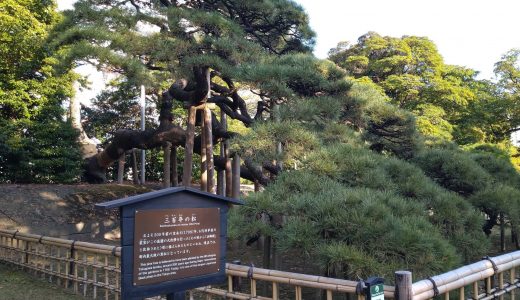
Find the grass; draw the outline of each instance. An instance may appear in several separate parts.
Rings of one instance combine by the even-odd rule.
[[[30,275],[23,271],[8,265],[0,263],[0,300],[29,300],[38,299],[67,300],[84,299],[84,298],[76,295],[43,279]]]

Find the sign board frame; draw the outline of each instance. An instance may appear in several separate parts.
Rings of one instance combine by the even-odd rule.
[[[175,187],[108,202],[97,204],[96,207],[104,209],[119,208],[121,229],[121,293],[122,299],[142,299],[148,297],[160,295],[170,295],[193,288],[224,282],[226,278],[225,269],[227,226],[227,215],[230,205],[240,205],[244,203],[239,200],[212,194],[186,187]],[[195,211],[202,208],[211,209],[217,209],[218,215],[219,232],[218,236],[220,257],[217,257],[217,272],[213,267],[210,273],[204,274],[198,273],[194,276],[138,285],[134,278],[134,264],[136,260],[134,253],[135,243],[139,241],[135,236],[136,212],[148,212],[161,210],[168,211],[179,209],[191,209]]]

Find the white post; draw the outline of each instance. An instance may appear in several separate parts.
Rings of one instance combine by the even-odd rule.
[[[141,85],[141,98],[140,96],[141,104],[141,131],[145,131],[145,114],[146,98],[145,89],[144,85]],[[141,184],[145,184],[145,150],[141,150]]]

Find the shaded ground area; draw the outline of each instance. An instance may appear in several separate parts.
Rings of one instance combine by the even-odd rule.
[[[119,234],[117,211],[109,212],[94,210],[95,203],[121,198],[150,191],[157,187],[153,185],[143,186],[108,184],[98,185],[34,185],[0,185],[0,228],[18,230],[24,232],[68,239],[108,243],[117,239]]]
[[[25,271],[19,270],[14,267],[0,263],[0,300],[25,300],[42,299],[65,300],[84,299],[84,298],[73,294],[69,291],[48,282],[35,276],[26,273]]]

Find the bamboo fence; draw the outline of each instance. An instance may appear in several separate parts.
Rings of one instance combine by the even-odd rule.
[[[18,232],[13,230],[0,230],[0,260],[33,271],[51,282],[72,290],[76,293],[96,299],[120,299],[120,247],[96,244],[78,241],[55,238]]]
[[[0,261],[16,265],[36,273],[54,283],[73,290],[77,294],[96,299],[120,299],[120,264],[121,248],[118,247],[49,237],[0,229]],[[332,300],[334,294],[348,294],[356,296],[356,288],[357,282],[345,280],[265,269],[234,264],[226,264],[226,274],[228,278],[227,289],[208,286],[189,291],[190,299],[194,299],[202,294],[204,299],[287,299],[288,295],[297,300],[303,299],[303,295],[311,293],[313,295],[323,294],[323,299]],[[385,298],[393,298],[393,287],[385,286]],[[363,295],[357,295],[357,300],[363,300]],[[270,288],[257,288],[261,284]],[[266,291],[271,294],[262,296]],[[284,296],[279,296],[281,290]]]
[[[516,270],[520,264],[520,251],[517,251],[494,257],[485,257],[481,261],[435,276],[411,284],[411,272],[396,272],[396,280],[398,293],[397,300],[422,300],[434,298],[448,300],[452,297],[461,300],[467,299],[480,300],[488,300],[495,299],[504,300],[505,294],[509,294],[509,300],[515,300],[515,289],[520,288],[520,281],[516,275]]]
[[[0,229],[0,261],[12,264],[33,272],[59,285],[72,290],[76,293],[93,299],[120,299],[120,265],[121,247],[111,246],[49,237]],[[424,300],[433,298],[447,300],[451,297],[460,300],[488,300],[495,299],[504,300],[504,295],[509,294],[508,300],[515,300],[515,290],[520,287],[520,280],[516,275],[516,270],[520,265],[520,250],[494,257],[487,257],[480,261],[412,284],[412,272],[398,271],[395,278],[396,286],[384,286],[385,299],[408,300]],[[216,287],[210,286],[198,288],[189,292],[190,300],[201,296],[205,299],[251,299],[266,300],[289,299],[322,299],[333,300],[338,295],[349,295],[348,299],[362,300],[365,296],[355,293],[358,282],[339,279],[272,270],[234,264],[226,264],[226,274],[228,278],[226,287]]]

